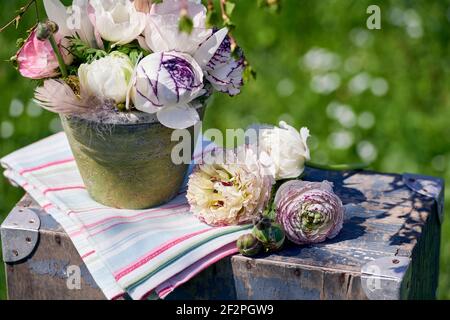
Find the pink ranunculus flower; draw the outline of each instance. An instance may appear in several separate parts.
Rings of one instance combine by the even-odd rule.
[[[333,191],[333,184],[327,181],[321,182],[309,182],[296,180],[292,180],[282,185],[279,189],[275,197],[276,218],[278,223],[280,223],[285,231],[287,238],[293,242],[300,245],[318,243],[335,237],[342,230],[345,209],[340,199]]]
[[[34,79],[43,79],[55,77],[59,74],[59,66],[57,58],[49,41],[48,40],[42,41],[37,38],[36,29],[34,29],[23,46],[17,54],[18,67],[21,75],[27,78]],[[62,53],[66,64],[70,64],[72,57],[66,50],[61,48]],[[61,44],[61,37],[55,36],[57,42]]]

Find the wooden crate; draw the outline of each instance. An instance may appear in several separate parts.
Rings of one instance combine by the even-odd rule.
[[[443,214],[443,181],[435,178],[413,175],[382,174],[373,172],[336,172],[316,170],[307,170],[307,179],[313,181],[329,180],[333,182],[336,190],[346,206],[346,216],[343,230],[336,238],[319,245],[299,247],[290,245],[277,254],[265,255],[253,259],[237,255],[215,264],[175,291],[168,299],[419,299],[434,299],[438,283],[439,265],[440,233]],[[2,226],[2,243],[6,268],[9,299],[105,299],[89,273],[67,235],[58,224],[35,203],[29,196],[25,196],[17,205]],[[80,267],[82,277],[81,289],[69,289],[67,285],[67,268],[74,265]],[[30,217],[37,217],[39,225],[20,227],[20,214]]]

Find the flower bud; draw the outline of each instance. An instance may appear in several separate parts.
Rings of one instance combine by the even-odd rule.
[[[279,224],[272,223],[268,226],[261,228],[262,224],[260,223],[254,227],[252,234],[259,240],[267,251],[275,251],[279,250],[283,246],[285,239],[285,234],[282,228]]]
[[[252,256],[256,255],[261,252],[262,248],[263,250],[263,245],[251,234],[247,234],[242,236],[237,240],[237,247],[240,253],[245,256]]]
[[[58,29],[58,25],[54,22],[52,21],[48,21],[44,23],[39,23],[37,27],[36,36],[38,40],[43,41],[49,39],[51,35],[57,33],[59,28]]]
[[[255,226],[258,230],[264,230],[271,227],[272,222],[269,218],[265,217],[263,217],[256,221]]]

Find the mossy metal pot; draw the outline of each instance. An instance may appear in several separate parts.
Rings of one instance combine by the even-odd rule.
[[[161,125],[154,115],[149,115],[136,111],[124,117],[118,113],[112,118],[108,115],[108,120],[91,119],[75,116],[61,116],[64,129],[67,136],[80,173],[88,192],[93,199],[102,204],[111,207],[125,209],[144,209],[153,207],[167,202],[177,195],[186,175],[189,165],[185,164],[177,165],[173,163],[171,156],[172,150],[179,142],[170,140],[174,130]],[[187,129],[191,132],[192,146],[196,140],[194,136],[194,127]],[[206,105],[202,105],[198,110],[202,119]],[[130,121],[130,115],[134,120]]]

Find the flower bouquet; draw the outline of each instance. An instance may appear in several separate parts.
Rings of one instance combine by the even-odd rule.
[[[171,152],[176,143],[170,138],[175,129],[192,129],[203,117],[208,98],[215,90],[235,96],[240,92],[246,65],[244,55],[226,28],[219,29],[211,26],[210,11],[198,0],[168,0],[160,1],[138,0],[75,0],[68,9],[58,0],[43,0],[49,20],[33,27],[14,59],[21,76],[40,81],[34,98],[41,107],[61,115],[62,122],[82,177],[91,196],[100,203],[117,208],[138,209],[151,207],[170,200],[179,191],[189,164],[173,164]]]

